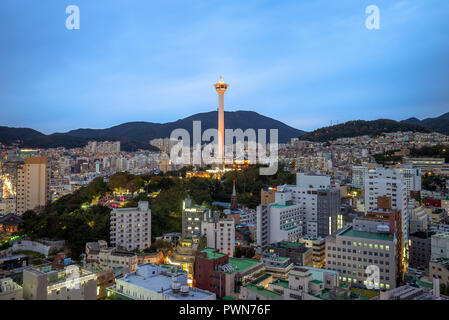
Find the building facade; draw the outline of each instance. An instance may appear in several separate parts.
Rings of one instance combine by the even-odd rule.
[[[222,253],[227,255],[233,257],[235,249],[235,228],[234,219],[221,219],[216,222],[203,222],[202,225],[203,232],[202,234],[206,236],[207,242],[207,247],[212,248],[218,249]]]
[[[114,208],[111,213],[110,241],[112,246],[129,251],[136,250],[134,249],[142,250],[151,246],[151,211],[148,202],[144,201],[140,201],[137,208]]]
[[[17,175],[17,183],[16,206],[17,214],[21,215],[28,210],[32,210],[38,207],[44,206],[51,200],[50,187],[50,178],[51,172],[49,163],[47,162],[47,157],[29,157],[18,170]]]
[[[389,289],[396,287],[396,254],[394,237],[380,228],[374,232],[369,232],[362,228],[358,230],[354,229],[352,225],[344,228],[335,234],[326,238],[326,269],[338,271],[341,282],[355,287]],[[378,269],[379,278],[369,284],[366,277],[371,274],[370,269]]]

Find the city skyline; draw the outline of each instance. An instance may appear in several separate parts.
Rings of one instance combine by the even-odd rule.
[[[368,30],[365,26],[367,1],[341,1],[337,4],[321,1],[306,4],[289,1],[279,3],[250,1],[243,4],[231,1],[226,3],[193,1],[187,5],[177,1],[166,4],[144,4],[133,1],[126,5],[78,0],[74,3],[67,1],[50,1],[44,4],[29,1],[15,2],[5,1],[0,4],[2,27],[9,33],[0,33],[0,40],[6,45],[0,54],[3,61],[8,61],[0,76],[0,102],[6,109],[1,126],[30,127],[45,133],[64,132],[78,128],[105,128],[131,121],[170,122],[198,113],[216,110],[216,97],[211,82],[221,76],[234,85],[227,95],[226,111],[251,110],[281,121],[295,128],[308,131],[334,123],[358,119],[369,120],[384,118],[402,120],[412,117],[422,118],[438,116],[448,111],[449,85],[444,79],[449,69],[446,57],[449,52],[448,29],[444,13],[449,4],[442,1],[421,2],[413,0],[394,2],[379,0],[375,3],[381,10],[381,30]],[[72,4],[78,5],[81,13],[81,28],[69,31],[65,27],[65,8]]]

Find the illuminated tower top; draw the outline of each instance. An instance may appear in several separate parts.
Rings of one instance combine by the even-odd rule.
[[[220,77],[220,79],[218,83],[214,84],[214,88],[215,87],[218,94],[224,94],[226,91],[229,85],[225,83],[224,82],[222,77]]]

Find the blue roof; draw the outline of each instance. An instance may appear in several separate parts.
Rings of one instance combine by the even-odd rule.
[[[213,204],[211,205],[215,205],[223,207],[230,207],[230,203],[226,202],[222,202],[216,201],[211,203]]]

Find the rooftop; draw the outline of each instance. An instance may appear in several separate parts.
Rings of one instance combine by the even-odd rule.
[[[392,236],[388,234],[376,233],[361,231],[352,230],[354,229],[352,227],[345,230],[338,234],[340,236],[369,239],[373,240],[386,241],[392,241],[394,240],[393,236]]]
[[[300,248],[304,247],[304,244],[300,242],[292,242],[286,241],[282,241],[280,242],[274,243],[270,246],[277,248]]]
[[[285,288],[289,288],[289,281],[287,281],[289,280],[279,279],[277,280],[272,283],[273,285],[277,285]]]
[[[261,294],[267,297],[272,298],[279,298],[283,296],[279,294],[265,289],[263,286],[257,286],[249,284],[250,285],[246,285],[245,288],[256,293]]]
[[[172,291],[172,284],[174,280],[178,281],[181,285],[185,285],[187,280],[187,275],[184,273],[173,273],[168,271],[167,269],[163,270],[158,266],[151,264],[146,264],[138,267],[139,268],[135,272],[127,274],[124,278],[117,279],[117,284],[114,289],[120,288],[119,284],[129,283],[134,286],[142,288],[146,290],[159,293],[176,299],[189,300],[202,300],[214,294],[207,291],[194,288],[189,288],[189,295],[183,296]]]
[[[232,265],[233,271],[231,272],[224,272],[227,273],[233,274],[235,273],[247,270],[261,263],[259,260],[250,259],[236,258],[229,258],[229,264]]]
[[[271,208],[284,208],[292,206],[294,206],[294,204],[284,204],[286,205],[278,204],[273,204],[272,203]]]
[[[226,255],[215,251],[217,250],[213,248],[206,248],[204,249],[199,251],[199,252],[204,253],[206,253],[206,258],[211,260],[220,258],[225,256]]]

